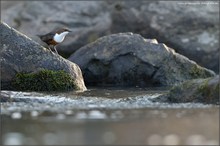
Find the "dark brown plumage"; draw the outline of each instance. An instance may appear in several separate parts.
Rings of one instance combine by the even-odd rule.
[[[55,33],[50,32],[50,33],[43,35],[38,35],[39,38],[48,45],[56,45],[59,43],[56,43],[53,39],[53,38],[55,34]]]

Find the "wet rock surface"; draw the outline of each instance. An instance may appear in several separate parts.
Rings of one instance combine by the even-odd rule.
[[[0,102],[11,102],[12,101],[9,94],[2,92],[0,92]]]
[[[121,2],[106,1],[102,2],[100,1],[82,2],[78,1],[72,2],[67,1],[61,2],[56,1],[52,3],[48,2],[29,2],[10,3],[4,2],[2,8],[2,19],[10,25],[14,27],[23,33],[34,38],[37,33],[43,34],[57,27],[64,26],[70,27],[74,32],[61,45],[57,47],[59,52],[66,56],[68,56],[79,48],[107,34],[122,32],[132,32],[140,34],[147,38],[155,38],[173,48],[179,53],[195,61],[200,65],[213,70],[219,72],[219,6],[218,2],[188,2],[174,1],[170,2],[166,1],[155,2],[141,1],[137,3],[132,1]],[[64,7],[66,11],[62,11]]]
[[[13,79],[17,73],[28,73],[37,72],[43,69],[53,70],[54,71],[63,70],[69,74],[75,81],[76,89],[82,90],[86,90],[80,68],[75,64],[65,59],[60,56],[55,54],[44,48],[26,36],[20,33],[6,24],[1,22],[0,26],[1,34],[1,89],[13,89],[11,83]]]
[[[157,40],[152,40],[146,39],[141,36],[137,34],[127,33],[120,33],[103,37],[94,42],[83,47],[78,50],[72,55],[70,56],[69,60],[79,65],[82,70],[85,81],[88,85],[107,85],[130,86],[167,86],[177,84],[182,82],[186,80],[197,78],[204,78],[209,77],[215,75],[213,71],[203,68],[199,66],[194,62],[183,56],[177,53],[172,49],[168,47],[164,44],[157,43]]]
[[[177,86],[175,86],[166,94],[162,95],[159,97],[155,99],[153,99],[153,101],[162,102],[176,103],[197,102],[208,104],[219,104],[219,76],[215,76],[215,77],[204,79],[199,79],[191,80]]]

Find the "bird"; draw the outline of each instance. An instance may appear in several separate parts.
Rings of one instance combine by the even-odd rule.
[[[56,54],[58,54],[56,47],[56,45],[60,44],[61,43],[62,43],[65,38],[67,34],[71,32],[72,31],[67,28],[60,28],[58,29],[57,29],[46,34],[42,35],[37,35],[41,40],[42,41],[47,44],[50,51],[52,52],[51,48],[49,47],[52,46],[53,46],[54,51],[55,49]]]

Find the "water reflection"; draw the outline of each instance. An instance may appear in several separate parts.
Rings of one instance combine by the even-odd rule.
[[[3,144],[6,145],[20,145],[24,144],[24,136],[20,133],[15,132],[12,132],[8,133],[3,136],[3,142],[4,140]]]
[[[42,136],[43,140],[42,138],[44,144],[47,145],[56,145],[58,143],[58,139],[59,139],[58,135],[57,135],[54,133],[46,133]]]
[[[35,137],[26,137],[23,134],[14,132],[8,133],[3,135],[3,144],[6,145],[22,145],[26,144],[33,145],[39,144],[48,145],[55,145],[65,143],[64,140],[66,140],[66,144],[88,144],[92,142],[97,144],[105,144],[110,145],[115,144],[119,141],[117,134],[111,131],[104,131],[98,135],[94,135],[89,131],[85,131],[84,135],[78,131],[80,133],[68,133],[68,135],[64,135],[64,133],[55,133],[51,132],[45,133],[44,134],[40,136],[40,142],[36,141]],[[188,136],[184,142],[180,142],[183,141],[181,137],[175,134],[169,134],[164,136],[157,134],[153,134],[146,138],[143,144],[148,145],[178,145],[182,144],[191,145],[217,145],[219,144],[217,140],[209,140],[207,139],[203,136],[198,134],[190,135]],[[74,139],[74,142],[69,139],[67,139],[71,137]],[[98,141],[94,142],[94,140]],[[72,142],[74,143],[69,143]]]
[[[37,111],[31,111],[30,113],[31,117],[37,117],[39,114],[39,112]]]
[[[12,119],[20,119],[22,116],[23,115],[19,112],[15,112],[11,114]]]
[[[110,131],[106,131],[106,133],[105,131],[102,137],[104,144],[114,144],[116,140],[116,137],[114,133]]]
[[[91,110],[91,112],[90,110],[87,118],[92,119],[106,119],[107,118],[106,114],[100,111],[96,110]]]
[[[11,116],[7,115],[2,116],[3,120],[3,127],[2,131],[3,135],[3,144],[18,144],[22,145],[27,144],[35,144],[39,145],[44,144],[58,145],[70,144],[74,145],[85,144],[101,145],[108,144],[126,145],[131,144],[135,145],[139,144],[150,145],[169,145],[186,144],[193,145],[191,144],[201,145],[218,144],[219,133],[218,129],[219,117],[219,109],[214,107],[213,108],[191,109],[153,109],[145,108],[141,109],[111,110],[95,109],[97,110],[82,110],[68,111],[65,115],[66,111],[58,113],[52,112],[43,112],[38,115],[38,118],[34,117],[31,118],[30,114],[26,113],[22,113],[22,118],[14,120]],[[165,114],[167,118],[163,118]]]

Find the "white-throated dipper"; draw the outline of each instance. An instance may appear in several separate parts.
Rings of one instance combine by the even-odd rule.
[[[37,35],[39,38],[49,46],[49,50],[52,51],[50,47],[51,46],[53,46],[53,48],[56,52],[58,54],[57,50],[56,49],[56,45],[61,44],[59,43],[63,42],[64,39],[66,35],[70,32],[72,32],[69,29],[65,28],[62,28],[58,29],[49,33],[48,33],[44,35]]]

